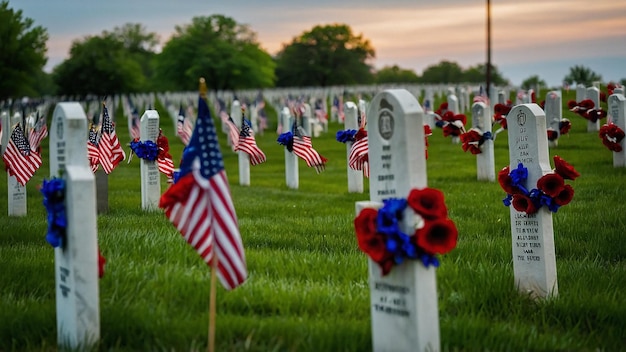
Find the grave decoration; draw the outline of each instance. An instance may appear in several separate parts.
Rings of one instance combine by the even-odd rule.
[[[354,221],[359,248],[380,266],[383,276],[388,274],[394,266],[401,264],[406,260],[420,260],[425,267],[440,266],[436,254],[446,254],[456,247],[458,235],[458,231],[453,221],[447,217],[448,212],[444,200],[444,196],[441,191],[427,187],[422,189],[412,189],[406,198],[394,198],[384,199],[382,209],[363,208]],[[413,219],[413,233],[406,233],[402,231],[400,225],[405,218]]]
[[[126,157],[115,131],[115,123],[111,121],[107,107],[103,101],[103,114],[102,125],[100,131],[100,135],[97,143],[99,155],[99,162],[106,174],[110,174]]]
[[[190,119],[191,118],[186,117],[185,112],[181,102],[179,109],[177,120],[177,134],[185,146],[188,145],[191,135],[193,131],[193,124]]]
[[[324,171],[327,160],[326,158],[322,156],[313,148],[310,136],[305,135],[303,128],[297,124],[297,119],[293,121],[292,130],[279,135],[277,141],[281,145],[285,146],[286,150],[296,155],[305,161],[308,167],[314,167],[317,173]]]
[[[596,105],[592,99],[585,99],[577,103],[574,99],[567,102],[569,110],[588,120],[589,121],[594,123],[603,118],[607,116],[607,112],[600,107],[596,107]]]
[[[607,123],[601,127],[599,132],[599,136],[602,140],[603,145],[611,151],[616,152],[621,152],[623,149],[620,142],[625,138],[625,133],[617,124],[611,123]]]
[[[558,134],[555,129],[551,127],[547,128],[547,134],[548,140],[552,142],[556,140],[561,136],[569,133],[570,130],[572,125],[570,120],[566,118],[562,118],[559,122],[559,129]]]
[[[235,151],[241,151],[245,153],[249,156],[249,164],[254,166],[262,163],[266,161],[266,156],[256,143],[251,121],[245,118],[245,107],[242,106],[241,110],[242,114],[241,121],[241,129],[238,133],[238,139],[237,143],[235,147]],[[229,117],[232,120],[233,119]]]
[[[460,135],[460,139],[462,143],[462,148],[464,152],[470,151],[474,155],[482,153],[482,147],[485,141],[494,139],[490,131],[483,131],[477,127],[473,127],[468,131]]]
[[[133,139],[129,144],[131,152],[128,162],[130,162],[134,153],[138,158],[151,161],[156,161],[159,171],[167,176],[168,179],[173,179],[174,165],[171,154],[169,152],[169,142],[167,138],[163,133],[162,129],[159,128],[159,133],[157,137],[156,142],[149,140],[142,141],[138,138]]]
[[[9,176],[15,177],[18,184],[23,188],[42,164],[42,159],[40,155],[37,151],[33,150],[28,140],[20,123],[18,123],[14,128],[10,136],[5,150],[2,156],[4,162]]]
[[[456,114],[451,111],[447,111],[441,116],[437,115],[435,125],[443,130],[443,136],[446,137],[450,136],[454,138],[459,136],[465,132],[465,128],[464,127],[467,121],[466,115],[462,114]]]
[[[552,172],[546,173],[538,179],[536,185],[528,185],[526,181],[528,177],[528,169],[520,162],[515,169],[511,170],[509,166],[504,167],[498,174],[498,181],[501,187],[507,194],[503,201],[505,206],[512,206],[519,212],[523,212],[530,215],[536,213],[542,206],[546,206],[551,212],[557,212],[560,207],[570,203],[574,195],[574,190],[571,185],[565,183],[565,180],[575,180],[580,174],[568,163],[557,155],[553,158],[555,167]]]
[[[498,103],[494,105],[493,125],[498,124],[501,126],[495,131],[494,138],[495,140],[495,136],[508,128],[507,123],[506,117],[509,113],[513,107],[511,100],[507,100],[506,104]]]

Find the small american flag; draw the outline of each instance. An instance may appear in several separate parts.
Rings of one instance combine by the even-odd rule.
[[[250,122],[244,119],[242,123],[242,128],[239,137],[239,141],[236,150],[246,152],[249,156],[251,165],[256,165],[262,163],[266,161],[266,156],[260,149],[257,145],[255,139],[253,132],[250,126]]]
[[[129,126],[130,124],[130,131],[131,137],[133,140],[138,139],[140,139],[140,119],[139,114],[136,108],[134,108],[131,114],[130,121]]]
[[[98,148],[100,153],[100,163],[104,171],[109,175],[116,166],[125,159],[125,154],[120,143],[115,131],[113,122],[112,122],[108,113],[107,107],[103,103],[103,116],[100,139],[98,144]]]
[[[348,164],[351,169],[356,170],[362,170],[365,177],[369,178],[370,172],[369,173],[368,154],[368,137],[366,136],[354,142],[350,150],[348,160]]]
[[[319,173],[325,170],[325,164],[327,159],[320,155],[312,146],[311,137],[305,135],[304,130],[300,126],[296,128],[296,132],[293,137],[293,153],[302,159],[306,161],[308,167],[314,167],[317,173]]]
[[[489,99],[486,94],[484,88],[481,86],[479,90],[479,91],[478,95],[474,96],[473,101],[475,103],[479,103],[477,102],[483,103],[488,106],[489,106]]]
[[[200,95],[198,107],[198,116],[191,140],[183,155],[180,170],[180,177],[161,197],[159,207],[163,208],[166,215],[185,239],[198,253],[208,265],[212,262],[213,256],[217,256],[217,275],[224,287],[229,290],[240,286],[247,279],[247,269],[242,241],[232,200],[214,125],[206,101]]]
[[[48,131],[45,117],[38,116],[37,122],[36,122],[34,127],[30,131],[28,134],[28,138],[31,150],[35,151],[39,151],[41,144],[42,140],[48,136]]]
[[[179,112],[177,119],[177,134],[180,138],[185,146],[188,145],[191,135],[193,131],[193,127],[190,119],[185,117],[185,112],[181,104]]]
[[[87,145],[87,153],[91,169],[95,173],[99,167],[100,161],[100,152],[98,146],[98,133],[94,124],[91,124],[89,131]]]
[[[233,151],[236,151],[239,143],[239,137],[240,133],[239,129],[232,118],[229,115],[225,122],[228,128],[229,134],[228,132],[229,140],[229,145],[231,145]],[[227,113],[223,113],[225,114],[221,116],[223,116]]]
[[[42,164],[42,159],[39,154],[31,149],[22,129],[19,124],[14,129],[10,137],[5,151],[3,155],[3,160],[6,164],[7,170],[10,176],[15,176],[20,185],[25,186],[26,184]]]

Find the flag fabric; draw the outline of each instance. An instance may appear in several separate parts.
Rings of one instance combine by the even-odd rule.
[[[45,117],[38,117],[34,127],[29,131],[28,136],[29,143],[31,150],[39,152],[42,140],[48,136],[48,131]]]
[[[484,89],[481,85],[479,91],[478,95],[474,96],[473,98],[473,102],[476,103],[480,102],[485,104],[485,105],[489,106],[489,99],[486,94]]]
[[[243,151],[249,155],[250,163],[252,166],[262,163],[266,161],[266,156],[260,149],[257,145],[255,139],[253,132],[250,126],[250,122],[244,119],[242,123],[242,127],[241,131],[239,135],[239,140],[236,149],[238,151]]]
[[[208,265],[212,262],[213,256],[217,256],[217,275],[224,287],[229,290],[240,286],[247,279],[247,270],[243,246],[234,207],[214,125],[206,102],[201,95],[199,99],[197,120],[189,145],[185,148],[180,167],[180,174],[176,181],[161,197],[159,207],[163,208],[166,215],[190,245],[194,248]]]
[[[108,113],[107,107],[103,104],[103,115],[100,139],[98,143],[98,147],[100,155],[100,163],[104,171],[109,175],[112,171],[126,157],[115,131],[114,125]]]
[[[320,155],[312,146],[311,137],[305,135],[302,127],[298,126],[296,129],[296,133],[294,133],[293,140],[293,153],[302,159],[306,161],[308,167],[314,167],[317,173],[324,171],[327,159]]]
[[[367,135],[355,141],[351,147],[348,159],[348,164],[351,169],[356,170],[363,170],[364,176],[369,178],[370,172],[369,173],[368,154],[368,139]]]
[[[225,113],[221,115],[223,122],[224,120],[223,116],[225,115],[229,117],[225,120],[226,124],[228,128],[229,144],[232,148],[233,151],[236,151],[239,144],[239,139],[240,133],[239,129],[232,118]]]
[[[169,152],[169,142],[166,136],[162,133],[161,129],[157,138],[156,144],[158,148],[157,157],[157,166],[160,172],[164,174],[169,178],[173,178],[174,169],[174,165],[171,154]]]
[[[19,124],[14,129],[9,139],[7,146],[3,155],[3,160],[6,164],[7,170],[10,176],[15,176],[20,185],[25,186],[26,184],[42,164],[42,159],[40,155],[31,149],[22,129]]]
[[[185,146],[188,145],[191,135],[193,131],[193,127],[191,121],[185,117],[185,112],[181,104],[179,111],[177,122],[177,134],[180,138]]]
[[[100,152],[98,146],[98,133],[95,126],[91,123],[89,131],[87,145],[87,154],[92,172],[96,172],[99,167],[100,161]]]
[[[136,108],[133,108],[133,110],[131,114],[130,129],[131,138],[134,140],[135,139],[140,139],[140,119],[139,114]]]

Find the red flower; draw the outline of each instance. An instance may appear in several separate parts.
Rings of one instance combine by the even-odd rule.
[[[564,186],[564,181],[563,177],[558,174],[554,173],[549,173],[542,176],[537,182],[537,187],[547,195],[551,197],[555,197],[559,195],[559,193],[563,190]]]
[[[426,219],[432,219],[443,218],[447,216],[447,209],[444,200],[444,194],[439,190],[431,188],[426,188],[422,189],[412,189],[407,198],[408,205],[417,213]]]
[[[458,231],[453,221],[447,218],[443,218],[432,221],[427,221],[424,227],[416,232],[416,244],[422,249],[429,254],[444,254],[449,252],[456,247],[458,236]]]
[[[472,154],[479,154],[482,152],[479,146],[482,137],[480,133],[474,129],[472,129],[467,132],[460,135],[460,139],[462,143],[462,148],[465,152],[469,150]]]
[[[508,194],[514,194],[519,193],[519,190],[515,187],[513,186],[513,182],[511,177],[510,176],[510,170],[508,165],[498,172],[498,181],[502,189]]]
[[[560,135],[564,135],[566,134],[570,131],[571,127],[571,123],[569,119],[562,119],[559,123]]]
[[[451,136],[460,136],[461,132],[461,131],[459,128],[452,124],[448,124],[443,127],[443,135],[444,137]]]
[[[102,278],[104,275],[104,269],[106,264],[106,260],[105,257],[102,256],[100,251],[98,247],[98,268],[99,278]]]
[[[376,220],[379,212],[375,209],[369,208],[364,208],[355,219],[354,222],[359,248],[376,262],[384,260],[389,254],[387,251],[383,236],[379,235],[377,232]]]
[[[524,212],[528,214],[535,214],[538,210],[532,201],[528,196],[521,194],[514,194],[513,197],[512,204],[515,209],[520,212]]]
[[[553,159],[555,167],[555,172],[559,175],[565,179],[574,180],[581,175],[575,170],[573,166],[568,163],[557,155],[555,155]]]
[[[559,205],[562,206],[568,204],[572,200],[574,193],[574,192],[573,188],[569,185],[565,185],[562,191],[555,197],[554,198],[554,202]]]
[[[577,106],[577,102],[574,100],[569,100],[567,104],[568,105],[568,109],[572,110],[573,109]]]
[[[498,115],[507,115],[510,111],[512,108],[512,106],[509,106],[499,103],[494,106],[494,113]]]
[[[555,130],[551,129],[548,129],[547,132],[547,136],[549,141],[553,141],[557,139],[558,138],[558,134]]]
[[[382,276],[384,276],[388,274],[391,270],[395,264],[393,257],[394,256],[389,256],[389,257],[376,263],[381,267],[382,272]]]

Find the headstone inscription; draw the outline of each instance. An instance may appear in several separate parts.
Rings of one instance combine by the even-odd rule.
[[[510,205],[510,222],[512,237],[512,248],[515,283],[519,291],[536,298],[543,298],[558,295],[558,290],[552,214],[547,207],[541,207],[536,213],[530,214],[518,211]],[[509,148],[510,170],[517,169],[520,164],[527,169],[526,186],[528,190],[533,189],[541,177],[551,171],[548,149],[545,115],[544,111],[536,104],[530,104],[516,105],[507,116]]]
[[[611,122],[617,126],[622,131],[626,131],[626,99],[622,93],[614,93],[608,97],[608,107],[612,120]],[[626,138],[622,138],[619,142],[615,138],[615,142],[620,143],[621,150],[618,152],[613,150],[613,167],[626,167]]]
[[[495,181],[495,168],[494,145],[492,135],[492,119],[489,108],[485,103],[477,102],[472,105],[472,122],[473,128],[477,129],[482,132],[482,140],[481,153],[476,155],[477,171],[477,180],[491,181],[491,182]]]
[[[87,127],[87,119],[84,111],[80,104],[75,102],[64,102],[57,105],[53,114],[50,137],[50,177],[64,178],[66,186],[65,202],[67,221],[66,236],[62,245],[55,248],[55,273],[58,345],[74,350],[86,350],[96,346],[100,338],[100,323],[98,271],[97,222],[95,194],[95,179],[88,162],[85,138]]]
[[[358,214],[363,208],[378,208],[385,199],[406,196],[412,188],[426,188],[426,168],[423,120],[423,110],[413,95],[403,88],[379,92],[370,103],[367,115],[368,119],[369,156],[371,168],[370,181],[370,202],[357,202],[356,209]],[[368,260],[373,347],[374,351],[438,351],[440,347],[438,305],[437,301],[435,269],[426,267],[419,261],[405,261],[383,277],[380,267],[370,257]],[[404,232],[414,225],[415,219],[407,216],[402,225]]]
[[[348,192],[353,193],[362,193],[364,189],[363,174],[362,170],[354,170],[348,166],[348,162],[351,149],[354,142],[350,141],[346,143],[346,163],[348,182]],[[359,115],[358,117],[359,110],[354,102],[350,101],[345,103],[345,113],[344,126],[346,130],[359,130]]]
[[[140,164],[141,180],[142,210],[157,210],[161,194],[160,174],[156,160],[149,160],[142,157]],[[157,110],[146,110],[140,120],[140,138],[143,143],[149,141],[156,143],[159,132],[159,115]]]

